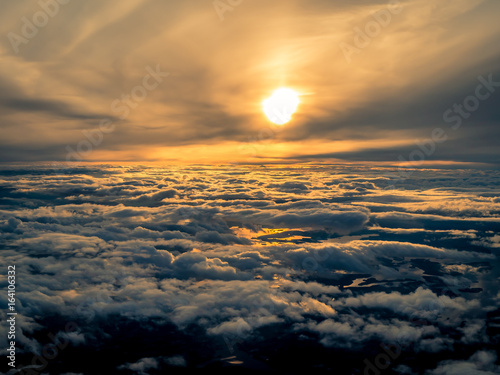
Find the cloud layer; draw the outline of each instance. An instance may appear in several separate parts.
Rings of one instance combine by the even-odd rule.
[[[9,166],[0,171],[2,196],[0,214],[1,238],[5,263],[16,265],[18,285],[18,357],[23,366],[36,365],[40,373],[92,373],[92,365],[79,359],[96,346],[108,360],[104,370],[113,373],[155,374],[168,369],[238,366],[256,370],[311,369],[348,373],[364,371],[364,360],[373,361],[381,351],[381,344],[400,349],[401,359],[390,365],[399,373],[454,374],[458,371],[496,371],[492,343],[499,338],[495,326],[498,313],[498,253],[499,203],[495,197],[498,176],[492,172],[487,178],[479,171],[417,171],[398,188],[389,188],[391,170],[334,168],[322,166],[302,168],[245,168],[213,167],[167,168],[91,164],[67,170],[48,165]],[[59,350],[60,359],[43,362],[51,337],[66,348]],[[117,345],[127,356],[109,352]],[[79,329],[68,331],[66,323],[75,323]],[[273,347],[289,354],[286,361]],[[469,356],[453,355],[458,348]],[[294,348],[302,348],[303,354],[294,354]],[[334,361],[345,356],[341,366]]]

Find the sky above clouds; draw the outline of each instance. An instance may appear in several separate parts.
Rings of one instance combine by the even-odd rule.
[[[498,165],[499,87],[479,90],[482,99],[470,99],[463,116],[454,112],[444,119],[445,112],[475,95],[481,77],[490,82],[500,82],[498,38],[500,27],[496,21],[500,5],[496,0],[445,0],[438,3],[422,0],[393,2],[373,1],[244,1],[228,10],[215,8],[212,1],[174,1],[146,0],[68,2],[51,8],[44,24],[42,3],[26,1],[2,1],[0,17],[0,87],[1,160],[6,161],[66,160],[82,141],[93,141],[90,152],[81,145],[80,159],[101,161],[140,160],[171,162],[233,162],[342,160],[352,162],[400,163],[399,157],[409,160],[419,141],[426,145],[436,128],[442,129],[447,140],[427,147],[423,162],[440,164],[467,163]],[[290,123],[278,128],[264,117],[260,103],[281,85],[302,93],[300,106]],[[99,132],[102,121],[112,121],[108,132]],[[162,73],[156,78],[144,79],[152,71]],[[26,22],[40,24],[31,31]],[[415,153],[413,159],[423,159]]]

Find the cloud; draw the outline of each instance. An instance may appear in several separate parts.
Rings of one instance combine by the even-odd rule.
[[[431,375],[492,375],[497,373],[500,369],[495,363],[496,361],[496,353],[489,351],[478,351],[466,361],[442,361],[437,368],[426,372],[426,374]]]
[[[335,211],[326,209],[301,209],[287,210],[284,213],[279,210],[254,211],[246,210],[240,212],[230,213],[226,213],[225,216],[228,220],[236,220],[240,221],[244,224],[258,224],[276,227],[299,228],[323,228],[334,233],[345,234],[359,230],[363,228],[369,219],[366,213],[358,211]],[[243,218],[241,214],[245,214]]]
[[[492,255],[485,254],[469,253],[431,247],[431,246],[393,241],[352,241],[344,244],[320,245],[312,245],[288,250],[284,255],[300,268],[312,271],[329,271],[344,270],[352,272],[369,273],[379,273],[389,278],[403,276],[394,271],[398,268],[393,265],[381,263],[379,259],[388,259],[412,257],[431,257],[439,259],[453,259],[457,261],[471,261],[492,258]]]
[[[179,255],[172,264],[178,276],[182,278],[193,277],[228,280],[242,278],[247,279],[252,276],[243,274],[238,275],[237,270],[226,262],[222,261],[218,258],[208,258],[199,252],[190,252]]]
[[[119,367],[119,369],[128,369],[140,375],[145,375],[149,374],[149,370],[158,368],[158,360],[154,358],[144,358],[134,363],[128,363]]]
[[[405,315],[409,317],[418,317],[434,321],[439,317],[443,317],[447,320],[457,314],[461,314],[479,308],[479,301],[468,301],[460,297],[453,299],[447,296],[438,296],[430,290],[419,287],[415,292],[405,295],[400,294],[399,292],[383,293],[367,293],[359,296],[336,300],[336,301],[330,304],[335,307],[352,308],[366,307],[376,309],[382,308],[391,310],[396,313]]]
[[[87,364],[63,358],[83,358],[90,347],[97,359],[106,358],[106,371],[154,373],[181,366],[193,367],[226,364],[229,347],[243,366],[255,366],[254,359],[284,369],[292,357],[302,366],[328,365],[332,347],[348,370],[355,370],[364,357],[377,355],[379,343],[399,345],[417,361],[404,362],[406,372],[452,373],[464,368],[471,371],[496,372],[491,359],[462,361],[449,351],[450,347],[466,353],[491,351],[498,298],[494,224],[498,221],[495,205],[488,206],[497,183],[497,175],[486,177],[479,171],[458,172],[453,170],[418,171],[403,189],[383,190],[384,169],[311,166],[302,171],[280,168],[177,167],[173,168],[121,165],[87,165],[75,168],[74,174],[54,173],[53,167],[11,165],[0,168],[0,187],[4,193],[0,214],[0,238],[5,264],[16,264],[16,296],[21,310],[16,340],[23,363],[30,363],[32,355],[42,355],[48,332],[60,340],[70,342],[58,361],[50,363],[49,373],[91,372]],[[294,181],[303,183],[308,189],[284,191],[281,186],[287,173],[294,173]],[[134,353],[129,359],[109,351],[117,346]],[[76,322],[81,329],[73,333],[64,332],[66,322]],[[292,353],[291,346],[309,353],[307,362]],[[0,335],[5,345],[6,331],[3,326]],[[251,361],[242,357],[251,352]],[[8,287],[5,278],[0,287]]]
[[[17,46],[6,36],[0,44],[0,82],[5,89],[0,96],[3,160],[66,160],[68,146],[76,148],[80,142],[89,140],[85,134],[98,131],[100,120],[111,119],[116,128],[93,151],[82,156],[91,160],[113,160],[242,161],[255,154],[258,160],[301,160],[334,159],[398,162],[398,155],[406,157],[416,148],[415,141],[430,138],[434,127],[446,128],[448,141],[440,145],[427,160],[497,164],[495,131],[500,117],[494,98],[483,102],[459,130],[454,131],[442,118],[446,110],[474,93],[479,75],[498,77],[498,48],[492,47],[500,32],[494,18],[499,4],[491,0],[459,1],[445,0],[438,9],[427,0],[404,1],[385,26],[370,37],[363,48],[355,43],[358,29],[362,31],[375,21],[373,13],[387,11],[387,2],[359,1],[350,5],[338,1],[313,3],[303,0],[279,1],[271,5],[260,1],[236,7],[221,20],[213,6],[134,0],[125,3],[114,0],[106,4],[93,0],[85,7],[75,3],[61,4],[57,13],[42,27],[36,27],[36,33]],[[282,131],[263,124],[262,101],[278,86],[289,86],[304,94],[293,121]],[[23,34],[24,19],[31,20],[42,9],[38,3],[20,2],[15,4],[4,4],[0,19],[2,35]],[[142,85],[148,68],[159,64],[161,71],[171,73],[143,98],[137,99],[135,88]],[[282,185],[274,189],[302,194],[308,191],[301,185]],[[342,44],[349,44],[356,53],[346,57]],[[140,33],[130,26],[141,23]],[[126,111],[126,120],[117,119]]]

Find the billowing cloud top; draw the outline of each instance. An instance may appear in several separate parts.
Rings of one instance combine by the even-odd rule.
[[[190,371],[233,366],[261,371],[298,373],[317,368],[319,373],[354,374],[379,370],[387,364],[380,358],[391,353],[390,366],[397,374],[449,375],[454,374],[495,374],[499,369],[495,351],[499,336],[498,256],[500,223],[499,174],[475,170],[444,170],[418,171],[399,182],[391,181],[391,171],[369,168],[293,167],[255,168],[216,167],[162,168],[138,166],[86,165],[70,169],[16,164],[0,170],[0,242],[4,264],[16,266],[17,367],[38,374],[96,373],[96,362],[102,363],[98,370],[108,374],[160,374],[186,368]],[[7,325],[0,325],[0,345],[6,349]],[[1,288],[7,290],[7,279],[2,277]],[[4,362],[0,371],[11,370]],[[8,309],[3,298],[0,307]]]

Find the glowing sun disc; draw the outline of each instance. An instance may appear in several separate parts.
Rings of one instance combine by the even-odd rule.
[[[282,125],[288,122],[292,119],[292,115],[295,113],[300,102],[298,93],[291,89],[287,88],[280,88],[275,90],[271,96],[263,101],[262,105],[263,107],[263,111],[270,121],[278,125]]]

